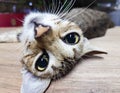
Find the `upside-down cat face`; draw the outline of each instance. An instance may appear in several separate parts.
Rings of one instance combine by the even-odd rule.
[[[89,52],[96,51],[98,50],[92,48],[87,39],[84,38],[81,30],[78,25],[77,25],[74,23],[67,20],[61,19],[60,17],[53,14],[47,13],[31,13],[25,18],[23,32],[21,37],[22,41],[24,41],[26,46],[24,52],[22,60],[23,65],[30,71],[37,76],[41,77],[42,78],[49,78],[56,79],[61,77],[67,74],[75,65],[82,56]],[[104,52],[100,52],[98,53],[102,53]]]

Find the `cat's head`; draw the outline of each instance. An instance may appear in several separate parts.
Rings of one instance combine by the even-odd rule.
[[[21,36],[22,41],[26,42],[25,43],[25,48],[23,56],[22,61],[25,67],[30,71],[37,76],[44,78],[50,78],[54,79],[59,78],[65,75],[72,69],[82,56],[88,53],[105,53],[100,51],[99,50],[99,49],[92,46],[86,38],[84,38],[83,34],[79,26],[76,24],[67,20],[62,19],[58,16],[53,14],[45,13],[32,13],[25,17],[23,30],[24,30]]]

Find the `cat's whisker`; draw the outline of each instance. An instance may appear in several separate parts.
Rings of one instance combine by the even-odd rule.
[[[68,14],[68,11],[67,11],[64,13],[59,15],[61,19],[67,14]],[[66,18],[62,19],[65,20],[65,19]]]
[[[53,0],[50,0],[50,4],[49,2],[50,8],[50,13],[52,13],[53,5]]]
[[[61,18],[63,18],[70,10],[73,6],[75,4],[76,0],[72,0],[68,5],[62,12],[60,15]]]
[[[20,45],[19,47],[17,46],[16,50],[18,50],[25,47],[23,46],[25,45]]]
[[[25,49],[26,45],[21,44],[20,46],[15,49],[16,51],[20,49],[21,51],[20,50],[21,54]]]
[[[54,0],[54,8],[52,13],[55,14],[57,7],[57,0]]]
[[[79,13],[75,15],[74,15],[71,17],[66,19],[69,20],[75,17],[80,14],[81,14],[93,4],[97,1],[95,0],[91,3],[84,9]]]
[[[44,8],[45,6],[45,11],[48,13],[50,13],[50,9],[49,0],[47,1],[49,2],[47,2],[43,0]]]
[[[53,13],[55,5],[54,0],[52,0],[52,2],[51,13]]]
[[[76,1],[77,0],[73,0],[73,2],[71,2],[70,6],[69,6],[63,10],[64,11],[60,14],[60,18],[63,18],[67,13],[68,15],[68,13],[75,3]],[[72,5],[71,6],[71,4],[72,4]]]
[[[67,4],[68,0],[65,0],[65,1],[59,10],[58,12],[57,10],[57,15],[59,15],[62,10],[66,4]]]
[[[45,0],[42,0],[44,9],[45,12],[47,12],[47,9]]]
[[[18,18],[15,19],[22,23],[24,22],[24,21]]]
[[[69,12],[71,8],[72,8],[76,1],[77,0],[71,0],[71,2],[69,2],[69,3],[62,12],[63,13],[65,13],[67,10]]]
[[[62,6],[61,0],[59,0],[57,9],[56,10],[54,13],[54,14],[58,15],[58,11],[60,10],[61,4]]]
[[[50,1],[48,0],[48,13],[51,13],[51,8]]]

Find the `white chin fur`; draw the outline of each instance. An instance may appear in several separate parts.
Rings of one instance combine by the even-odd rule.
[[[48,87],[49,87],[51,80],[52,79],[43,79],[36,77],[30,72],[26,71],[28,70],[23,69],[22,74],[23,74],[23,78],[22,76],[23,80],[21,88],[21,92],[19,93],[44,93],[44,90],[45,92]]]

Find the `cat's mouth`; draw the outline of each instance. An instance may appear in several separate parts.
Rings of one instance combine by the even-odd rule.
[[[35,38],[37,38],[41,36],[45,33],[49,31],[51,27],[50,26],[39,23],[39,24],[35,22],[34,23],[35,27],[34,28],[35,34]]]

